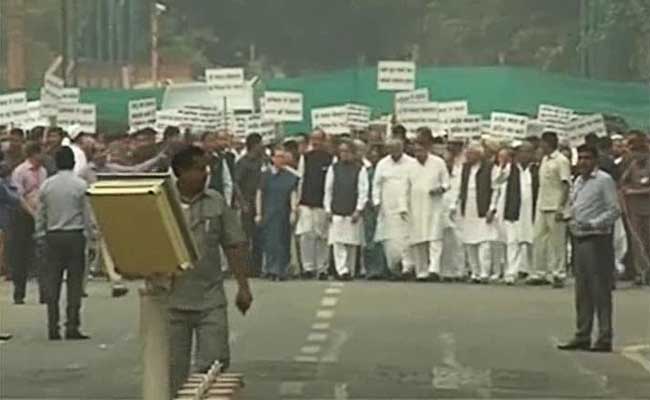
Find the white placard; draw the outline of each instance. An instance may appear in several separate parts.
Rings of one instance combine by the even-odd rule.
[[[468,101],[451,101],[449,102],[439,102],[438,107],[439,117],[442,122],[447,121],[448,119],[466,116],[469,114]]]
[[[57,107],[61,100],[64,88],[64,81],[57,76],[51,73],[46,73],[44,77],[44,83],[41,89],[41,114],[46,117],[53,117],[57,116]]]
[[[78,88],[64,88],[60,90],[60,103],[64,103],[68,104],[73,103],[79,103],[80,99],[80,89]]]
[[[264,92],[263,118],[268,121],[277,122],[301,122],[303,118],[303,93],[271,91]]]
[[[347,124],[350,128],[355,129],[366,129],[369,125],[370,117],[372,112],[370,107],[362,105],[356,104],[346,104],[347,114]]]
[[[183,124],[183,118],[180,114],[178,109],[164,109],[156,112],[156,120],[155,129],[159,132],[163,132],[166,128],[170,126],[177,127],[180,129],[184,129],[189,126]]]
[[[312,129],[321,128],[328,134],[333,135],[338,135],[348,133],[350,133],[350,128],[348,124],[348,108],[345,106],[333,106],[329,107],[315,108],[311,110],[312,125]]]
[[[538,120],[529,120],[526,126],[526,137],[541,137],[541,136],[545,130],[546,130],[547,126],[545,123]]]
[[[400,108],[402,105],[410,103],[421,103],[429,101],[429,88],[422,88],[411,91],[403,92],[399,92],[395,93],[394,106],[395,104],[395,112],[399,114]]]
[[[40,126],[49,126],[49,121],[45,118],[41,116],[41,108],[40,101],[31,101],[27,103],[27,112],[23,119],[18,123],[19,127],[25,130],[29,130],[35,127]]]
[[[18,92],[4,95],[0,95],[0,124],[16,124],[26,117],[28,106],[26,92]]]
[[[411,91],[415,89],[416,66],[414,62],[402,61],[380,61],[378,64],[377,86],[378,90],[393,91]]]
[[[264,120],[261,113],[259,114],[255,114],[249,115],[247,119],[246,130],[246,136],[254,133],[260,135],[268,141],[273,139],[275,135],[275,125],[272,121]]]
[[[413,103],[406,104],[402,107],[401,114],[397,115],[397,121],[405,127],[409,133],[415,133],[416,130],[421,127],[428,127],[434,132],[440,131],[440,123],[438,111],[438,103],[434,102],[427,102],[425,103]]]
[[[565,132],[566,126],[574,116],[574,110],[552,105],[540,104],[538,111],[538,120],[544,124],[545,128],[555,130],[562,134]]]
[[[596,114],[577,118],[569,123],[566,128],[567,136],[571,143],[575,145],[583,143],[586,136],[593,133],[600,137],[607,136],[607,130],[604,118],[602,114]]]
[[[151,128],[155,127],[156,121],[157,102],[155,98],[145,98],[147,99],[133,100],[129,101],[128,106],[128,121],[131,131],[137,131],[148,127]]]
[[[479,115],[467,115],[454,117],[447,120],[447,130],[450,139],[466,139],[477,138],[482,135],[482,117]]]
[[[214,95],[221,97],[227,97],[233,95],[239,95],[245,90],[244,73],[244,68],[221,68],[217,69],[205,69],[205,77],[208,88]]]
[[[81,132],[92,134],[96,132],[96,106],[93,104],[86,104],[78,103],[76,104],[62,104],[58,107],[57,118],[57,124],[65,129],[68,129],[75,125],[79,125]]]
[[[490,128],[491,134],[500,138],[513,139],[517,139],[521,140],[526,138],[526,127],[529,119],[528,117],[512,114],[496,112],[491,113],[491,121]]]

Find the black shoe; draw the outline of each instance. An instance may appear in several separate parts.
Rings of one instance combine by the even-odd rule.
[[[7,341],[11,339],[12,339],[13,335],[10,333],[0,332],[0,341]]]
[[[596,343],[588,350],[591,352],[606,353],[611,353],[613,348],[611,343]]]
[[[62,339],[60,332],[56,331],[52,331],[48,333],[48,339],[51,341],[58,341]]]
[[[318,280],[321,281],[327,281],[329,279],[328,274],[324,273],[320,273],[318,276]]]
[[[314,279],[314,272],[312,271],[304,271],[302,274],[302,279],[306,280],[310,280]]]
[[[65,337],[66,340],[86,340],[90,339],[90,336],[84,334],[77,330],[78,331],[74,331],[66,332]]]
[[[341,280],[344,281],[351,281],[352,279],[351,275],[349,273],[345,273],[341,276]]]
[[[564,280],[558,277],[553,277],[552,288],[557,289],[565,288],[564,287]]]
[[[582,342],[574,340],[571,341],[567,343],[557,345],[558,350],[572,351],[579,350],[590,351],[591,347],[589,342]]]
[[[439,274],[435,273],[431,273],[428,280],[431,282],[440,282],[441,280],[441,278]]]
[[[112,289],[112,297],[116,298],[124,296],[129,292],[129,290],[126,286],[120,285],[114,285]]]
[[[289,279],[285,276],[281,276],[274,279],[277,281],[284,282],[288,280]]]
[[[83,298],[87,298],[88,296],[88,295],[85,291],[83,292],[81,297]]]
[[[14,304],[17,305],[24,305],[25,303],[24,299],[14,299]]]
[[[429,282],[429,277],[419,277],[421,278],[416,278],[416,282],[420,283],[424,283]]]

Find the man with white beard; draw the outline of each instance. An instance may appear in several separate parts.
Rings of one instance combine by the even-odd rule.
[[[507,264],[504,277],[506,284],[512,285],[521,274],[528,274],[532,264],[533,227],[539,186],[539,176],[538,167],[533,163],[534,153],[533,145],[529,142],[524,142],[517,147],[515,159],[506,166],[499,195],[497,216],[503,223],[507,248]]]
[[[417,281],[440,281],[440,271],[442,251],[443,227],[443,220],[446,210],[443,195],[450,188],[449,175],[445,163],[440,157],[430,154],[428,149],[431,145],[421,138],[413,144],[414,154],[416,161],[412,163],[408,176],[408,189],[409,211],[411,218],[411,229],[409,237],[412,255],[415,263],[416,277]]]
[[[398,277],[400,272],[398,268],[402,264],[402,277],[406,278],[411,272],[410,257],[408,243],[409,230],[410,226],[408,210],[408,173],[415,160],[404,153],[404,143],[398,139],[391,139],[386,142],[389,155],[383,158],[377,165],[373,185],[373,205],[379,209],[377,227],[375,235],[375,241],[382,242],[386,257],[388,268],[393,274],[393,278]]]
[[[496,212],[492,207],[493,203],[493,191],[494,168],[492,162],[483,158],[483,147],[479,144],[471,144],[466,151],[466,161],[463,166],[459,199],[461,236],[472,273],[471,279],[475,283],[485,283],[489,280],[491,265],[491,244],[498,239],[497,225],[493,223]]]

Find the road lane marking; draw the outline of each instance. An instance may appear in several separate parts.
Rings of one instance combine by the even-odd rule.
[[[344,282],[331,282],[330,285],[330,287],[335,288],[343,288],[345,286]]]
[[[324,351],[321,357],[322,362],[334,363],[339,361],[339,357],[341,353],[343,346],[348,340],[349,336],[346,332],[338,330],[332,330],[331,337],[329,347]]]
[[[328,337],[327,333],[310,333],[307,338],[308,343],[309,342],[324,342],[326,341]]]
[[[342,293],[342,289],[337,287],[332,287],[325,289],[325,294],[328,295],[339,295]]]
[[[334,311],[332,310],[318,310],[316,314],[316,317],[319,319],[329,319],[333,318],[334,314]]]
[[[329,330],[331,326],[330,323],[326,322],[318,322],[313,324],[312,323],[311,330],[314,331],[324,331]]]
[[[307,345],[309,346],[305,346],[301,347],[300,352],[304,354],[308,354],[311,355],[316,354],[320,352],[321,348],[319,345]]]
[[[338,298],[334,297],[324,297],[321,302],[321,307],[335,307],[338,303]]]

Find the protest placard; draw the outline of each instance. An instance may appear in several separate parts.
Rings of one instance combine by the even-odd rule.
[[[80,99],[80,89],[78,88],[62,88],[59,93],[60,93],[60,103],[79,103]]]
[[[410,103],[406,104],[402,107],[401,112],[397,117],[397,121],[405,127],[409,133],[413,134],[419,127],[427,127],[434,132],[440,131],[441,129],[438,111],[438,103],[434,102],[428,102],[424,103]]]
[[[595,115],[582,116],[574,119],[566,125],[566,135],[572,145],[578,145],[583,143],[586,136],[593,133],[600,137],[607,136],[607,130],[604,118],[602,114],[593,114]]]
[[[263,108],[263,118],[268,121],[277,122],[301,122],[303,118],[303,93],[272,91],[268,91],[264,93]]]
[[[545,125],[545,129],[553,130],[562,135],[565,132],[566,126],[571,120],[574,114],[574,110],[552,105],[542,104],[539,106],[537,119]]]
[[[518,139],[520,140],[526,138],[526,128],[529,118],[524,116],[513,114],[497,112],[491,113],[490,133],[496,137],[513,140]]]
[[[311,110],[312,125],[312,129],[321,128],[328,134],[333,135],[338,135],[348,133],[350,132],[350,128],[348,124],[348,108],[345,106],[334,106],[330,107],[315,108]]]
[[[526,127],[526,138],[535,137],[540,138],[544,131],[546,130],[547,126],[545,123],[539,120],[528,120]]]
[[[416,70],[416,66],[414,62],[404,61],[380,61],[378,64],[377,87],[379,91],[411,91],[415,89]]]
[[[41,114],[46,117],[53,117],[57,116],[57,108],[62,98],[64,87],[64,81],[60,78],[52,73],[46,73],[44,77],[44,83],[41,89]]]
[[[346,104],[347,114],[347,125],[352,129],[366,129],[369,125],[370,117],[372,112],[370,107],[364,105],[354,104]]]
[[[421,103],[429,101],[429,88],[422,88],[411,91],[401,92],[395,93],[394,105],[395,107],[395,113],[399,114],[401,106],[405,104],[412,103]]]
[[[145,98],[147,99],[133,100],[128,102],[128,118],[129,126],[132,131],[136,131],[148,127],[153,128],[156,123],[156,117],[157,103],[155,98]]]
[[[246,135],[254,134],[259,134],[265,140],[265,144],[271,141],[275,138],[275,124],[271,121],[263,119],[263,115],[261,113],[249,115],[247,119],[246,130]]]
[[[205,69],[205,77],[208,88],[215,96],[226,97],[240,95],[245,88],[244,75],[244,68],[221,68],[217,69]]]
[[[77,124],[82,132],[91,134],[96,132],[96,106],[92,104],[72,103],[70,104],[62,104],[58,107],[57,116],[57,124],[65,129],[69,129]]]
[[[27,113],[27,99],[26,92],[17,92],[4,95],[0,95],[0,124],[15,124],[21,120]]]
[[[479,115],[465,115],[463,116],[458,116],[450,118],[446,121],[447,131],[450,139],[466,139],[479,138],[482,134],[482,117]]]

